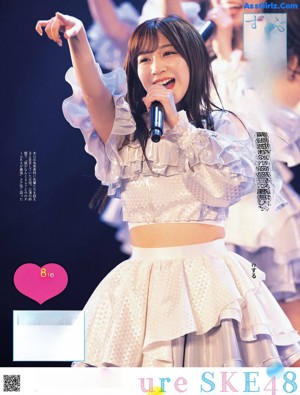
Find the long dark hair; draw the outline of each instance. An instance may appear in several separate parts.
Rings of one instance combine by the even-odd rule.
[[[175,49],[185,60],[188,66],[190,74],[190,81],[187,92],[177,107],[186,111],[189,120],[197,127],[213,129],[213,124],[211,113],[213,109],[220,109],[212,103],[210,96],[211,84],[217,91],[213,76],[208,52],[202,39],[199,33],[190,23],[175,15],[171,15],[163,18],[157,18],[146,21],[137,27],[133,33],[128,44],[128,50],[124,65],[127,76],[128,88],[127,99],[137,126],[134,138],[139,140],[145,156],[145,149],[148,139],[148,129],[143,114],[147,111],[142,99],[147,94],[138,76],[137,69],[137,59],[141,52],[154,52],[158,46],[158,33],[160,33],[168,39]]]
[[[289,61],[294,56],[296,56],[298,60],[298,67],[300,62],[300,7],[297,3],[287,0],[286,3],[289,4],[293,4],[298,6],[298,8],[290,9],[287,10],[287,56]]]

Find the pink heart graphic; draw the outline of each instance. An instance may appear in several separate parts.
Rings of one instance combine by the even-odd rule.
[[[27,263],[22,265],[15,271],[14,278],[14,282],[15,286],[19,292],[36,301],[41,304],[59,294],[65,289],[68,283],[68,276],[66,270],[58,264],[54,263],[49,263],[41,267],[33,263]]]

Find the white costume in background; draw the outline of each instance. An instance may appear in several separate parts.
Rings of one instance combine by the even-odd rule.
[[[259,210],[255,194],[246,196],[237,204],[230,208],[229,216],[226,225],[226,235],[225,240],[229,248],[254,263],[266,273],[266,284],[278,300],[300,298],[300,197],[289,184],[292,178],[292,173],[287,166],[294,166],[300,163],[300,112],[280,107],[269,101],[268,93],[262,98],[259,93],[259,87],[252,81],[251,64],[242,60],[242,54],[241,50],[234,50],[229,62],[216,59],[212,63],[218,89],[225,108],[229,109],[248,118],[248,123],[254,125],[259,130],[267,130],[270,134],[273,161],[283,181],[283,186],[281,192],[288,204],[281,210],[277,212],[271,210],[267,212]],[[247,228],[243,225],[247,223]]]
[[[122,66],[127,52],[127,44],[121,45],[109,37],[99,22],[94,22],[88,30],[87,32],[90,44],[94,52],[96,59],[102,67],[111,70]],[[116,13],[118,18],[132,27],[132,32],[138,24],[139,15],[136,9],[132,5],[131,3],[125,2],[115,8]]]

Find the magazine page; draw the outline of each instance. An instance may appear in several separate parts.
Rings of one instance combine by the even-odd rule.
[[[203,1],[157,0],[71,2],[32,0],[26,3],[16,0],[2,5],[2,112],[4,119],[2,153],[4,164],[2,191],[2,216],[1,337],[0,368],[1,392],[85,394],[185,394],[236,392],[297,393],[299,386],[300,332],[300,196],[300,72],[299,1],[269,2],[238,0]],[[143,21],[167,16],[174,16],[149,23]]]

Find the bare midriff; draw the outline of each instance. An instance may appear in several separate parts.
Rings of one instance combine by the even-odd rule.
[[[206,243],[215,240],[224,238],[225,234],[224,228],[220,226],[196,223],[166,223],[162,224],[155,224],[143,225],[135,227],[130,230],[131,242],[134,247],[153,248],[170,247]]]

